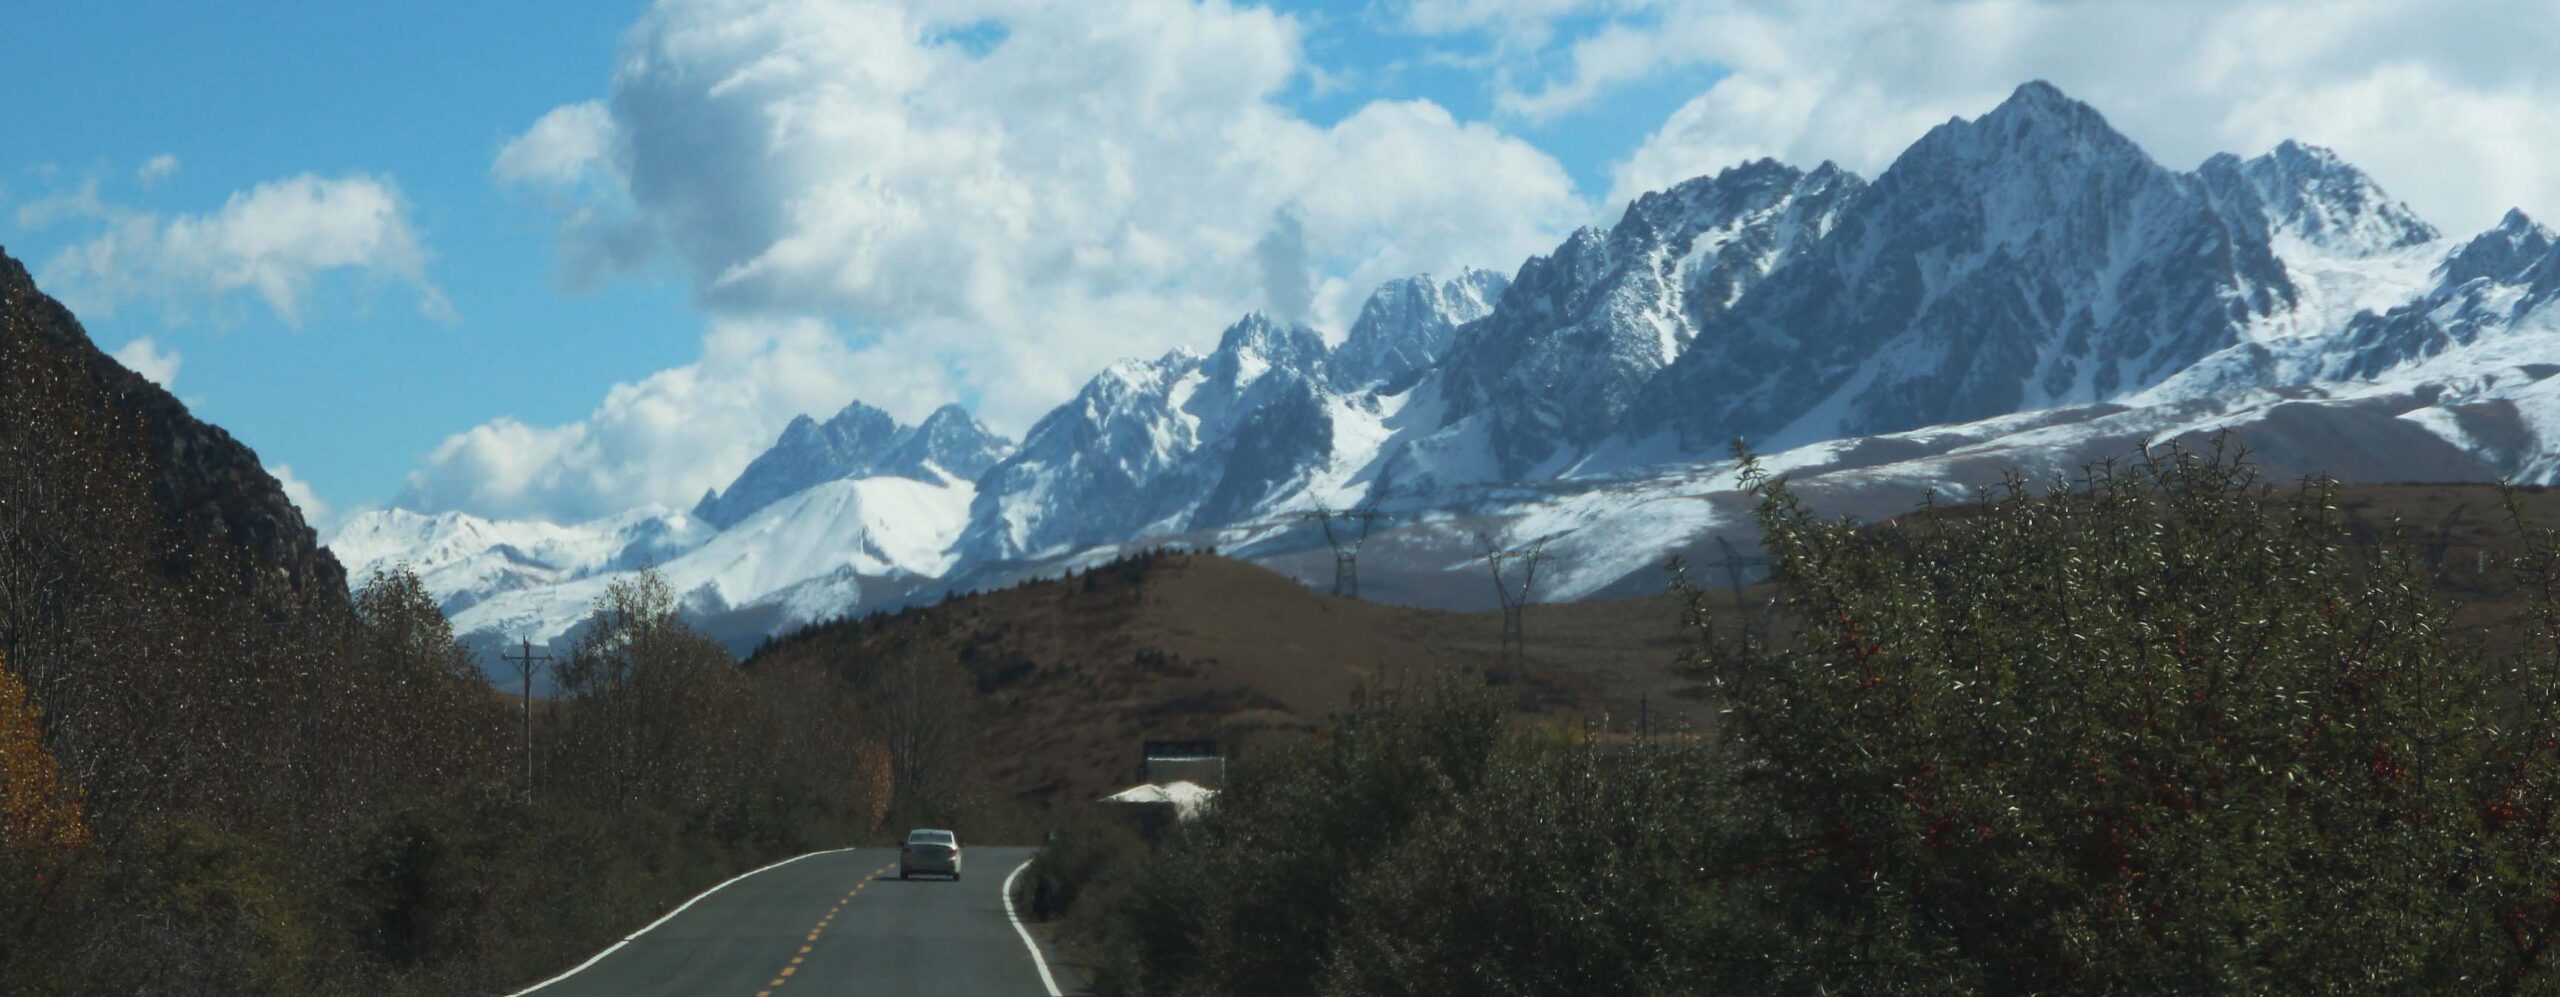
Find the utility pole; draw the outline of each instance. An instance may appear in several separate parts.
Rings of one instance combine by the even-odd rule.
[[[511,655],[502,651],[500,657],[518,667],[522,681],[523,725],[526,799],[529,804],[533,798],[534,762],[530,714],[530,677],[537,664],[550,664],[554,659],[547,651],[537,655],[532,649],[529,638],[522,638],[522,649],[520,653]]]
[[[1715,538],[1715,545],[1725,550],[1725,559],[1712,565],[1725,569],[1725,583],[1733,586],[1733,607],[1743,611],[1743,572],[1747,565],[1766,570],[1770,560],[1760,554],[1742,555],[1721,532]]]
[[[1319,506],[1317,510],[1303,514],[1301,518],[1318,522],[1335,557],[1334,595],[1358,599],[1359,591],[1356,561],[1358,553],[1373,525],[1380,515],[1373,503],[1361,509],[1338,511]],[[1333,525],[1338,519],[1346,525],[1339,535]],[[1356,533],[1350,528],[1355,522],[1357,527]]]
[[[1480,533],[1479,537],[1503,610],[1503,628],[1500,660],[1505,666],[1517,665],[1525,659],[1525,606],[1533,596],[1537,567],[1547,558],[1542,549],[1549,538],[1540,538],[1522,547],[1505,548],[1489,533]],[[1520,569],[1516,587],[1506,575],[1505,564],[1515,565]]]

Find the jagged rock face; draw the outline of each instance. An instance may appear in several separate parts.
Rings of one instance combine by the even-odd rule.
[[[881,410],[856,401],[822,424],[804,415],[794,419],[771,448],[756,457],[726,490],[706,494],[694,509],[694,516],[721,529],[733,525],[759,510],[817,484],[847,478],[898,476],[938,484],[946,478],[972,481],[1008,453],[1011,442],[984,427],[959,406],[944,406],[916,427],[906,427]]]
[[[2235,180],[2253,193],[2273,230],[2334,254],[2363,258],[2437,240],[2439,233],[2404,204],[2390,197],[2365,174],[2342,161],[2331,150],[2287,140],[2269,153],[2244,162],[2225,153],[2207,161],[2197,172],[2210,186],[2229,187]]]
[[[975,481],[1010,452],[1013,442],[982,425],[968,410],[955,404],[938,408],[886,454],[881,466],[900,476],[919,477],[928,465],[962,481]]]
[[[1445,426],[1477,418],[1488,423],[1496,460],[1506,476],[1521,476],[1561,452],[1588,445],[1614,430],[1645,384],[1685,350],[1704,324],[1715,321],[1750,289],[1830,230],[1838,211],[1865,186],[1859,178],[1826,164],[1810,174],[1765,159],[1640,197],[1610,231],[1579,230],[1552,254],[1525,262],[1492,315],[1459,331],[1440,372]]]
[[[1469,268],[1453,279],[1437,283],[1428,273],[1390,282],[1373,291],[1343,342],[1329,359],[1329,372],[1337,388],[1348,389],[1394,383],[1435,366],[1449,349],[1456,327],[1488,315],[1509,283],[1509,278],[1494,271]]]
[[[1216,351],[1204,357],[1180,349],[1149,363],[1121,362],[1103,371],[1067,403],[1034,424],[1020,448],[981,477],[960,556],[980,564],[1013,561],[1162,528],[1178,528],[1224,476],[1217,461],[1230,451],[1237,428],[1275,398],[1299,396],[1324,380],[1325,346],[1316,333],[1253,314],[1226,330]]]
[[[278,615],[314,611],[346,613],[349,603],[346,573],[251,450],[222,429],[195,419],[175,396],[99,351],[74,315],[41,291],[21,263],[0,251],[0,333],[10,354],[24,348],[64,357],[86,370],[96,409],[137,428],[151,473],[150,494],[170,543],[166,569],[180,576],[193,569],[198,553],[225,546],[241,555],[242,584],[256,604]],[[8,372],[0,370],[0,419],[28,419]]]
[[[1336,454],[1336,442],[1327,389],[1297,370],[1280,370],[1264,380],[1261,404],[1255,405],[1230,434],[1199,449],[1186,459],[1180,477],[1185,484],[1208,483],[1184,526],[1191,529],[1208,529],[1249,519],[1288,496]]]
[[[2157,383],[2204,356],[2236,343],[2251,319],[2292,306],[2295,294],[2284,267],[2271,252],[2264,227],[2233,226],[2202,180],[2161,167],[2090,108],[2036,82],[1981,119],[1952,121],[1929,132],[1842,210],[1835,228],[1802,257],[1777,268],[1709,327],[1632,409],[1624,429],[1638,436],[1668,428],[1692,449],[1739,437],[1780,443],[1895,431],[2049,406],[2113,398]]]
[[[736,523],[754,511],[815,484],[860,473],[885,452],[902,428],[886,412],[856,401],[822,424],[804,414],[790,422],[774,445],[756,457],[724,491],[704,497],[694,510],[696,517],[721,528]]]
[[[2560,325],[2560,309],[2546,315],[2544,306],[2560,298],[2560,250],[2551,231],[2514,210],[2497,227],[2456,249],[2436,268],[2437,283],[2421,298],[2381,313],[2367,312],[2357,315],[2340,335],[2322,342],[2320,353],[2306,374],[2306,380],[2325,381],[2373,378],[2531,324]],[[2543,359],[2560,363],[2560,354]]]

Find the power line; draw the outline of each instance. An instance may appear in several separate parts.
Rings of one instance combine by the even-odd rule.
[[[529,638],[522,638],[522,653],[513,655],[501,652],[501,659],[517,666],[523,682],[523,728],[525,767],[525,790],[527,803],[533,799],[534,761],[530,712],[530,678],[537,664],[550,664],[555,660],[547,651],[536,655],[531,647]]]

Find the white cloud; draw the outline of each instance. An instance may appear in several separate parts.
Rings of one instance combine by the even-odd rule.
[[[2509,207],[2560,215],[2560,71],[2552,70],[2546,41],[2560,31],[2560,5],[2536,0],[2183,0],[2138,4],[1980,0],[1842,0],[1815,5],[1699,0],[1644,5],[1584,29],[1550,17],[1557,42],[1535,55],[1496,102],[1510,114],[1535,121],[1579,113],[1677,67],[1725,74],[1617,166],[1609,203],[1763,154],[1806,166],[1827,158],[1872,175],[1934,122],[1985,112],[2022,81],[2045,78],[2092,105],[2169,166],[2189,169],[2216,151],[2256,154],[2289,137],[2332,147],[2440,226],[2458,234],[2485,228]]]
[[[75,186],[21,204],[15,215],[16,227],[31,232],[43,229],[60,222],[106,216],[110,210],[100,198],[98,179],[94,176],[88,176]]]
[[[504,143],[492,166],[493,176],[505,183],[561,183],[578,181],[608,168],[614,128],[609,111],[598,101],[589,101],[556,108],[543,116],[528,131]]]
[[[910,366],[894,360],[932,347],[896,339],[857,349],[822,322],[804,319],[727,319],[714,322],[696,362],[613,387],[587,419],[562,425],[536,426],[505,417],[446,438],[410,478],[399,506],[422,511],[464,509],[488,515],[545,517],[565,521],[606,515],[648,502],[687,507],[706,489],[725,486],[796,414],[829,414],[858,397],[913,421],[954,392],[935,365]]]
[[[162,153],[151,158],[138,168],[135,175],[137,183],[147,188],[177,173],[181,166],[181,162],[174,154]]]
[[[172,388],[183,361],[182,354],[174,348],[163,349],[152,337],[145,336],[133,340],[109,354],[119,363],[166,389]]]
[[[126,301],[145,300],[160,303],[176,323],[243,290],[252,294],[287,325],[299,325],[309,291],[320,274],[339,271],[406,284],[416,292],[423,311],[442,318],[451,314],[448,303],[424,272],[429,253],[408,220],[406,203],[391,180],[358,174],[331,179],[305,174],[234,193],[217,211],[164,218],[153,213],[111,211],[107,231],[58,252],[45,266],[42,281],[84,315],[107,316]]]
[[[1503,49],[1531,53],[1546,46],[1557,34],[1561,19],[1612,10],[1643,6],[1642,0],[1403,0],[1390,6],[1400,11],[1404,28],[1427,35],[1475,34],[1487,36]]]
[[[1267,286],[1256,255],[1280,218],[1297,221],[1316,296],[1308,312],[1338,327],[1374,283],[1420,271],[1515,264],[1588,214],[1560,165],[1528,144],[1425,102],[1372,103],[1327,128],[1295,116],[1276,96],[1306,69],[1294,20],[1217,0],[1148,0],[1100,5],[994,2],[954,5],[761,0],[666,0],[631,32],[608,101],[556,109],[501,151],[492,173],[514,186],[585,193],[563,212],[563,261],[572,279],[631,264],[653,246],[673,255],[713,313],[822,315],[864,338],[892,329],[941,357],[966,388],[989,389],[991,420],[1016,429],[1110,359],[1205,343],[1244,309],[1296,303],[1293,285]]]
[[[288,464],[275,464],[266,469],[277,479],[284,494],[301,512],[306,523],[325,535],[330,519],[330,505],[321,499],[307,483],[296,476]]]

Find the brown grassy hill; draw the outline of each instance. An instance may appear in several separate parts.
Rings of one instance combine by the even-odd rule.
[[[812,659],[847,674],[910,655],[963,668],[982,705],[979,765],[1000,791],[1040,803],[1087,798],[1132,782],[1141,739],[1215,737],[1234,745],[1267,730],[1310,730],[1363,695],[1392,690],[1438,668],[1473,668],[1509,685],[1537,721],[1633,727],[1641,711],[1656,730],[1705,726],[1711,713],[1676,671],[1681,609],[1669,595],[1530,607],[1526,667],[1504,670],[1498,658],[1499,613],[1452,612],[1334,598],[1270,570],[1210,554],[1160,554],[1135,557],[1087,572],[860,620],[822,625],[766,644],[750,663]],[[2432,567],[2442,596],[2463,607],[2456,619],[2504,650],[2531,639],[2531,605],[2513,570],[2518,537],[2496,486],[2476,484],[2349,485],[2342,493],[2342,513],[2370,540],[2400,529]],[[1769,603],[1765,585],[1732,591],[1719,571],[1697,576],[1720,618]],[[2533,526],[2560,526],[2560,492],[2531,487],[2519,493]]]
[[[848,674],[908,655],[956,663],[981,695],[982,764],[1000,790],[1042,803],[1092,797],[1132,782],[1141,739],[1214,737],[1232,745],[1270,730],[1310,730],[1360,697],[1414,682],[1436,668],[1475,668],[1512,687],[1531,713],[1559,720],[1608,715],[1632,724],[1641,698],[1659,723],[1676,723],[1674,660],[1679,609],[1666,598],[1531,607],[1526,619],[1527,667],[1499,666],[1499,613],[1451,613],[1331,597],[1261,567],[1208,554],[1165,553],[1136,557],[1065,578],[955,598],[930,607],[819,626],[766,645],[748,664],[813,659]]]

